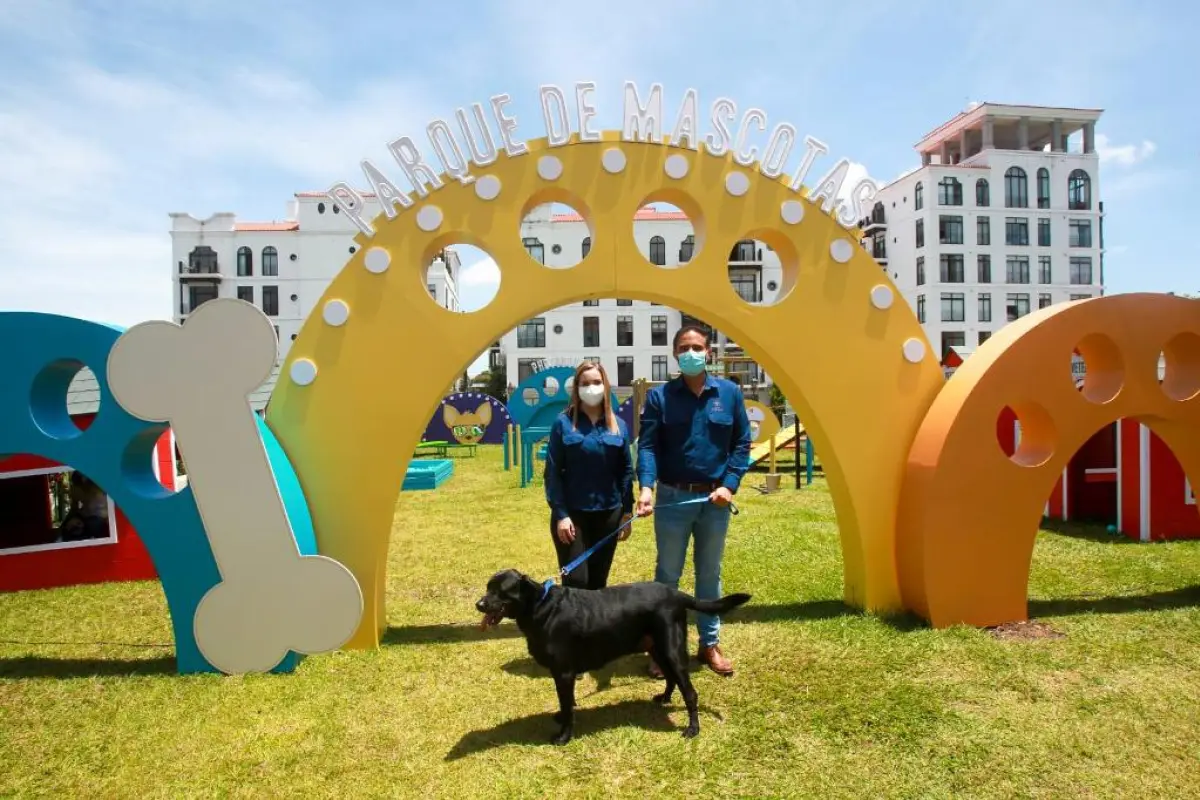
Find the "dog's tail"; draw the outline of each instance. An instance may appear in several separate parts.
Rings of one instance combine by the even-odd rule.
[[[716,600],[702,600],[689,597],[688,608],[706,614],[725,614],[751,600],[751,595],[744,593],[735,593]]]

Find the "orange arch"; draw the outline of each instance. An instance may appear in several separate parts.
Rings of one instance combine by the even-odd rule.
[[[910,451],[897,518],[897,562],[900,590],[906,606],[939,627],[961,623],[986,626],[1027,619],[1028,578],[1035,537],[1047,497],[1071,457],[1097,430],[1121,417],[1139,417],[1171,447],[1194,486],[1200,484],[1200,301],[1157,294],[1129,294],[1061,305],[1016,321],[997,333],[959,368],[929,408]],[[1017,412],[1022,428],[1020,444],[1011,459],[1002,451],[996,437],[996,419],[1007,405]],[[1088,367],[1083,388],[1077,390],[1071,371],[1072,352],[1077,348]],[[1160,384],[1158,372],[1160,353],[1166,357],[1166,372]]]

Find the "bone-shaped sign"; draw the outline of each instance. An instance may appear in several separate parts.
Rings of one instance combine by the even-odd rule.
[[[198,648],[214,667],[226,673],[269,672],[290,650],[308,654],[335,650],[349,640],[361,620],[364,600],[357,580],[343,564],[327,557],[301,555],[247,396],[268,378],[278,351],[271,322],[260,310],[240,300],[220,299],[204,303],[182,325],[154,320],[129,329],[114,345],[107,363],[108,384],[116,400],[129,414],[144,420],[171,424],[185,460],[191,489],[222,581],[207,592],[197,607],[193,625]]]

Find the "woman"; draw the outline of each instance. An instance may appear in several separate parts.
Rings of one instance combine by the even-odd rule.
[[[560,569],[632,518],[633,486],[634,468],[627,426],[616,416],[610,400],[611,390],[606,372],[599,362],[585,361],[576,369],[568,407],[555,421],[549,434],[545,474],[545,492],[551,511],[551,530]],[[564,585],[587,589],[599,589],[606,586],[617,542],[628,537],[631,529],[624,527],[619,535],[608,542],[563,579]]]

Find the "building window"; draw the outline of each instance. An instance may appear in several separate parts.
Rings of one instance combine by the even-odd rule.
[[[959,206],[963,205],[963,197],[962,186],[959,180],[953,177],[948,176],[941,179],[938,184],[938,201],[940,205],[947,206]]]
[[[187,314],[195,311],[199,306],[205,302],[216,299],[218,295],[218,291],[216,285],[196,285],[186,287],[188,300],[181,304],[181,314]]]
[[[689,262],[692,258],[694,254],[695,243],[695,239],[694,235],[688,234],[680,245],[679,256],[679,261],[681,264]]]
[[[756,243],[752,240],[740,240],[734,246],[731,251],[729,258],[730,262],[755,262],[759,260],[756,253]]]
[[[1027,175],[1021,167],[1009,167],[1005,174],[1005,205],[1009,208],[1028,208]]]
[[[1006,313],[1008,322],[1014,321],[1030,313],[1030,298],[1029,294],[1023,293],[1017,294],[1008,294],[1006,298]]]
[[[544,264],[545,249],[544,245],[539,239],[531,237],[523,238],[522,243],[529,256],[539,264]]]
[[[633,320],[633,316],[618,316],[616,321],[617,345],[621,347],[633,346],[634,342]]]
[[[599,300],[595,299],[585,300],[581,303],[585,307],[599,307]]]
[[[925,243],[924,226],[924,219],[918,219],[915,223],[915,229],[916,247],[919,248],[924,247]]]
[[[593,316],[587,316],[583,318],[583,347],[596,348],[600,347],[600,321],[599,317]]]
[[[262,259],[261,274],[265,277],[278,277],[278,253],[275,247],[271,246],[265,246],[262,252]]]
[[[871,235],[871,251],[872,257],[878,260],[887,260],[886,239],[886,231],[882,230],[876,230]]]
[[[964,256],[961,254],[942,254],[940,257],[940,279],[942,283],[965,283],[965,277]]]
[[[656,315],[651,317],[651,346],[665,346],[668,344],[667,329],[668,319],[666,316]]]
[[[991,267],[991,260],[990,255],[979,255],[977,258],[977,283],[988,284],[992,282]]]
[[[976,180],[976,205],[980,207],[988,207],[990,204],[990,189],[988,181],[983,178]]]
[[[992,332],[988,331],[980,331],[978,334],[978,345],[981,346],[992,336]]]
[[[437,296],[436,287],[434,284],[427,284],[427,290],[429,294],[432,299],[437,300]]]
[[[1048,285],[1053,283],[1052,276],[1052,256],[1038,256],[1038,266],[1039,270],[1038,277],[1038,284]]]
[[[977,218],[977,245],[982,246],[990,246],[990,218],[986,216],[981,216]]]
[[[1069,246],[1075,248],[1088,248],[1092,247],[1092,229],[1090,220],[1081,220],[1073,219],[1069,221]]]
[[[186,272],[190,274],[218,274],[219,268],[217,254],[211,247],[202,245],[193,249],[189,255],[188,266]]]
[[[1006,218],[1006,245],[1013,246],[1028,246],[1029,242],[1028,218]]]
[[[1052,296],[1048,293],[1040,293],[1038,297],[1038,308],[1043,309],[1051,305],[1052,301]]]
[[[1038,169],[1037,174],[1037,207],[1040,209],[1047,209],[1051,207],[1050,196],[1050,175],[1048,169],[1043,167]]]
[[[965,295],[962,293],[943,293],[941,296],[941,321],[946,322],[963,322],[965,319]]]
[[[668,361],[667,356],[663,355],[652,356],[652,372],[651,381],[661,382],[669,380]]]
[[[942,361],[949,355],[951,348],[965,348],[965,333],[960,331],[946,331],[941,334],[942,352]]]
[[[625,307],[632,306],[634,302],[630,299],[616,299],[616,305],[620,307]]]
[[[943,215],[939,217],[939,242],[942,244],[964,244],[963,220],[963,216],[951,216]]]
[[[666,262],[665,249],[665,238],[656,235],[651,238],[649,244],[649,259],[652,264],[663,266]]]
[[[977,317],[979,322],[992,322],[992,306],[990,294],[980,294],[978,297]]]
[[[925,284],[925,261],[924,257],[918,257],[916,261],[916,285],[920,286]]]
[[[1024,256],[1008,256],[1006,262],[1006,283],[1011,284],[1030,284],[1030,273],[1029,258]]]
[[[581,251],[581,258],[586,258],[589,254],[591,249],[592,243],[590,236],[586,237],[582,240]]]
[[[267,316],[277,316],[279,313],[278,286],[263,286],[261,292],[262,309]],[[266,269],[265,258],[264,260],[264,274]]]
[[[237,275],[240,277],[249,277],[253,275],[253,259],[252,250],[246,246],[241,246],[237,252]]]
[[[914,210],[921,210],[923,207],[923,184],[919,182],[915,185],[914,192]]]
[[[238,299],[253,305],[254,301],[254,295],[253,286],[238,286],[236,291]]]
[[[536,366],[540,360],[533,358],[520,358],[518,361],[518,375],[517,382],[521,383],[533,376],[536,372]]]
[[[1087,173],[1081,169],[1076,169],[1071,172],[1068,179],[1068,209],[1073,210],[1091,210],[1090,185],[1090,179]]]
[[[544,318],[532,318],[517,327],[517,348],[544,348],[546,344],[546,327]]]
[[[1092,298],[1092,295],[1084,293],[1085,294],[1071,294],[1069,298],[1072,301],[1088,300]]]
[[[1051,223],[1049,218],[1040,218],[1038,221],[1038,246],[1043,247],[1047,247],[1051,246]]]
[[[737,295],[749,303],[758,303],[762,301],[761,282],[761,270],[755,269],[729,269],[729,280]]]
[[[1071,285],[1092,285],[1093,281],[1092,270],[1092,259],[1089,257],[1071,257],[1069,264],[1069,276]]]
[[[917,295],[917,312],[918,322],[923,325],[926,321],[926,300],[925,295]]]
[[[619,356],[617,359],[617,382],[620,387],[628,387],[632,385],[634,378],[634,358],[630,356]]]

